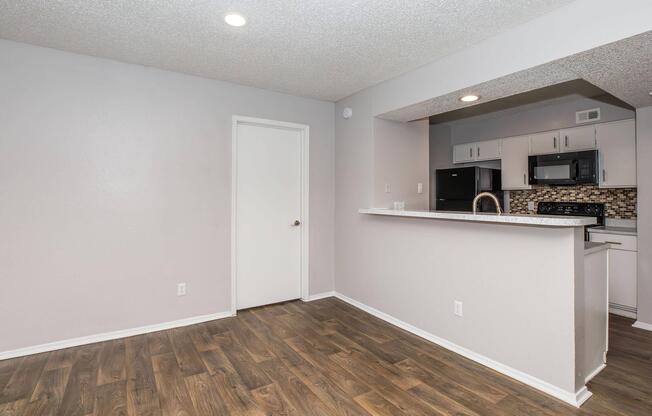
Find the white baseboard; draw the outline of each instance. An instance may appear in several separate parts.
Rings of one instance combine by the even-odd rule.
[[[605,367],[606,369],[606,364],[603,363],[594,370],[588,375],[587,375],[585,379],[585,383],[587,383],[600,373]]]
[[[610,303],[609,308],[609,313],[628,318],[633,319],[637,319],[637,312],[635,308],[628,307],[616,304]]]
[[[336,293],[333,291],[328,291],[330,292],[325,292],[308,296],[308,297],[301,299],[306,302],[310,302],[330,297],[335,297]]]
[[[651,331],[652,331],[652,324],[642,322],[637,320],[632,326],[635,328]]]
[[[574,393],[566,391],[549,383],[527,374],[521,371],[503,364],[427,332],[367,305],[346,296],[336,291],[335,296],[341,300],[354,306],[389,323],[454,352],[530,386],[560,400],[576,407],[580,407],[584,402],[590,398],[592,394],[584,387]]]
[[[231,312],[220,312],[222,313],[211,314],[192,317],[179,320],[115,331],[58,341],[34,346],[26,347],[8,351],[0,352],[0,360],[4,360],[24,356],[84,345],[154,332],[201,323],[214,320],[221,319],[232,316]]]

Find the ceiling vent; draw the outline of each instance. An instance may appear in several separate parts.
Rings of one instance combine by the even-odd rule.
[[[596,108],[594,109],[584,110],[576,112],[576,124],[591,122],[600,120],[600,108]]]

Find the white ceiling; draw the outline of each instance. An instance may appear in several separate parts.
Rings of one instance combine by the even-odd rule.
[[[574,80],[585,80],[635,108],[643,107],[652,105],[652,60],[652,30],[641,34],[544,64],[440,96],[383,114],[382,118],[399,121],[410,121],[481,105],[510,97]],[[470,104],[461,102],[458,98],[468,93],[479,94],[483,100]]]
[[[571,1],[565,0],[196,0],[0,0],[0,38],[150,66],[298,95],[334,101],[398,75],[544,14]],[[241,29],[224,25],[223,16],[232,10],[245,15],[249,23]]]

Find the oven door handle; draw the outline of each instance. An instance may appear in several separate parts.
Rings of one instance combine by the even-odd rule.
[[[571,161],[571,170],[570,168],[571,173],[571,177],[570,179],[574,181],[579,177],[580,173],[580,165],[578,160],[575,159]]]

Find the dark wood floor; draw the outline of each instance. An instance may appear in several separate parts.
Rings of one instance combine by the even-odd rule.
[[[183,328],[9,360],[0,361],[0,415],[32,416],[37,415],[312,415],[597,415],[603,416],[652,415],[652,333],[631,328],[631,321],[616,317],[611,318],[611,348],[608,367],[589,386],[594,395],[580,411],[455,354],[387,324],[336,299],[330,298],[310,303],[293,302],[240,312],[236,317]]]

